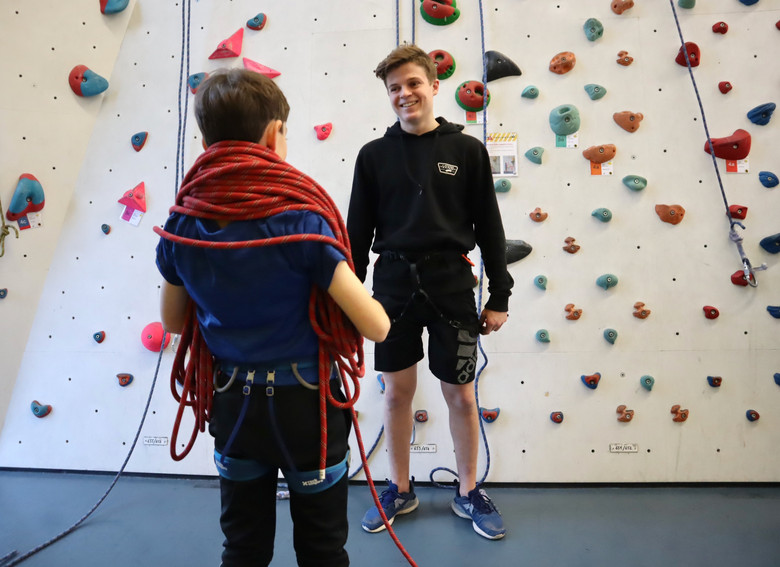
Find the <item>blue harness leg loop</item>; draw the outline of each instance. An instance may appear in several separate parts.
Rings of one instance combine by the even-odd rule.
[[[343,460],[336,464],[325,469],[324,479],[320,479],[321,470],[305,471],[299,471],[283,469],[282,471],[291,491],[306,494],[311,494],[321,492],[331,487],[341,480],[346,473],[349,467],[350,453],[348,450]]]
[[[253,460],[228,457],[222,454],[215,449],[214,454],[214,459],[219,475],[224,478],[232,481],[243,482],[254,480],[263,476],[272,471],[271,467],[264,465],[261,463]]]

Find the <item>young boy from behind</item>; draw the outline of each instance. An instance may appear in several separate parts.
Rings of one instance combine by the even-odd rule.
[[[373,274],[374,297],[383,304],[393,324],[386,340],[375,347],[375,369],[383,372],[385,387],[385,432],[390,462],[389,488],[382,493],[381,504],[389,520],[417,509],[418,501],[409,475],[410,443],[413,425],[412,404],[417,384],[417,364],[424,356],[421,334],[425,326],[429,335],[428,354],[430,371],[438,378],[447,405],[459,480],[451,507],[458,516],[471,520],[476,532],[489,539],[500,539],[505,533],[502,518],[485,491],[476,485],[479,432],[479,419],[474,390],[478,335],[499,330],[508,317],[508,301],[513,283],[506,266],[504,232],[494,190],[488,153],[481,141],[462,133],[463,127],[434,116],[433,99],[439,87],[434,61],[419,47],[405,44],[392,51],[378,66],[374,74],[384,82],[392,108],[399,120],[381,138],[365,144],[357,157],[347,223],[357,276],[365,280],[370,249],[379,255]],[[480,248],[489,282],[489,300],[478,316],[473,292],[475,280],[467,254],[477,244]],[[385,529],[378,511],[374,506],[363,516],[362,527],[371,533]]]
[[[348,248],[332,244],[343,223],[334,206],[321,213],[310,202],[331,202],[320,186],[284,162],[287,154],[286,123],[290,106],[273,80],[242,68],[215,73],[200,86],[195,98],[195,115],[208,147],[185,178],[157,249],[157,263],[164,280],[161,303],[162,322],[167,332],[182,333],[190,297],[196,306],[197,324],[214,361],[214,395],[209,427],[215,443],[215,460],[219,472],[222,508],[220,523],[225,535],[222,566],[269,565],[273,555],[278,470],[282,469],[290,489],[290,511],[294,526],[293,540],[299,566],[349,566],[345,543],[347,539],[347,468],[349,411],[327,404],[327,476],[319,478],[320,426],[318,379],[319,339],[309,315],[310,297],[324,289],[362,334],[375,341],[383,341],[390,325],[382,306],[372,299],[348,265]],[[291,240],[278,245],[246,247],[242,243],[294,235]],[[332,397],[343,402],[345,398],[335,371],[328,384]],[[214,248],[192,245],[192,241],[208,241]],[[219,248],[229,242],[239,243],[235,248]],[[309,235],[299,241],[295,235]]]

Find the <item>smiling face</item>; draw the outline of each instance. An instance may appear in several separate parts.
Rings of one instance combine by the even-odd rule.
[[[428,78],[424,69],[419,64],[409,62],[397,67],[387,74],[385,82],[392,109],[399,118],[402,129],[407,132],[419,135],[432,130],[439,126],[433,111],[433,97],[437,94],[439,86],[439,79],[434,79],[432,83]]]

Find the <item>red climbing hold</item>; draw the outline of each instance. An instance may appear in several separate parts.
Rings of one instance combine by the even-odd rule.
[[[685,51],[686,49],[688,53],[688,58],[691,67],[695,67],[699,66],[700,60],[700,50],[697,44],[690,42],[684,42],[685,49],[681,46],[675,61],[682,66],[686,66]]]
[[[715,306],[704,305],[703,308],[704,314],[707,319],[715,319],[719,317],[719,311]]]
[[[124,205],[129,208],[143,212],[147,210],[145,195],[145,183],[141,182],[134,188],[126,192],[118,201],[119,203]]]
[[[435,50],[428,53],[429,57],[433,60],[436,67],[437,78],[441,80],[448,78],[454,73],[456,65],[453,57],[449,52],[442,50]]]
[[[718,22],[712,26],[712,31],[715,33],[726,34],[728,30],[728,24],[722,21],[721,21],[719,22]]]
[[[727,160],[740,160],[746,158],[750,152],[751,142],[751,137],[749,133],[742,129],[737,129],[731,136],[720,138],[713,138],[711,139],[714,150],[715,156]],[[709,143],[705,141],[704,149],[707,153],[711,153]]]
[[[209,59],[217,59],[238,57],[242,51],[243,35],[243,27],[237,30],[232,36],[220,43],[218,48],[209,56]]]
[[[747,286],[749,283],[747,279],[743,270],[736,270],[731,276],[731,281],[734,285],[743,286]],[[751,282],[755,283],[755,279],[751,273],[750,278]]]
[[[323,140],[327,139],[330,135],[333,127],[331,122],[325,124],[318,125],[314,127],[314,128],[318,140]]]
[[[730,215],[733,219],[737,219],[742,220],[746,218],[748,207],[744,206],[736,205],[729,205],[729,211]]]
[[[722,81],[718,83],[718,87],[721,93],[724,94],[728,93],[733,87],[731,83],[727,81]]]
[[[128,373],[121,373],[116,375],[120,386],[125,387],[130,384],[133,380],[133,375]]]
[[[93,338],[96,342],[100,344],[101,343],[105,340],[106,335],[105,331],[98,331],[93,334]]]
[[[416,410],[414,416],[415,421],[419,423],[424,423],[428,421],[428,414],[426,410]]]
[[[273,79],[281,74],[280,72],[245,57],[243,59],[243,64],[246,69],[259,73]]]
[[[158,352],[163,348],[167,347],[170,341],[170,334],[164,332],[161,322],[153,322],[144,327],[141,335],[141,339],[144,347],[153,352]],[[165,339],[165,343],[163,347],[163,337]]]

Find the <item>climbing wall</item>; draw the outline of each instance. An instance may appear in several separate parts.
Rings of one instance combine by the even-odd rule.
[[[434,25],[421,18],[418,2],[368,2],[316,5],[298,0],[276,7],[237,0],[230,2],[138,2],[108,19],[90,2],[80,2],[59,19],[81,25],[79,50],[65,60],[43,58],[52,38],[26,66],[4,58],[0,64],[21,85],[12,102],[0,104],[13,127],[0,133],[4,150],[0,197],[7,207],[19,175],[36,172],[47,194],[43,226],[6,239],[7,254],[0,261],[0,287],[9,289],[0,306],[4,321],[2,392],[11,392],[0,438],[0,466],[84,470],[116,470],[128,453],[151,390],[158,357],[141,343],[142,329],[158,320],[159,276],[154,265],[154,225],[164,223],[180,175],[200,153],[201,141],[193,118],[186,76],[241,64],[244,57],[281,73],[275,79],[291,102],[288,161],[316,178],[346,211],[355,155],[364,142],[381,135],[395,118],[372,68],[399,41],[414,41],[427,51],[446,50],[456,59],[455,74],[441,82],[435,109],[476,137],[514,138],[515,174],[496,175],[507,238],[529,242],[534,251],[509,267],[515,281],[508,325],[482,340],[478,394],[485,415],[479,472],[494,482],[622,482],[777,481],[780,407],[778,324],[766,307],[779,305],[777,259],[758,242],[777,233],[778,190],[763,186],[758,172],[780,173],[778,116],[761,126],[747,118],[750,110],[776,100],[780,73],[772,57],[780,45],[780,1],[763,0],[749,7],[736,0],[712,0],[688,10],[674,4],[685,40],[698,44],[700,64],[692,70],[712,138],[728,137],[741,128],[751,134],[752,146],[741,173],[728,173],[726,159],[716,159],[720,176],[706,152],[703,119],[687,68],[674,62],[681,45],[671,4],[662,0],[641,0],[618,16],[605,0],[531,2],[458,0],[459,18],[449,25]],[[212,475],[210,438],[202,434],[187,459],[175,463],[169,456],[176,407],[167,384],[175,345],[164,350],[156,387],[129,471]],[[446,413],[438,385],[423,363],[414,408],[428,413],[414,428],[412,475],[426,481],[434,468],[455,466]],[[483,51],[498,53],[522,71],[489,80],[488,117],[467,115],[455,99],[460,84],[483,79]],[[381,428],[382,387],[371,367],[373,346],[366,343],[369,370],[362,384],[359,425],[367,451],[375,444]],[[755,272],[756,287],[731,283],[742,262],[730,234],[724,201],[749,211],[735,232],[754,268],[766,263],[768,270]],[[109,90],[89,99],[76,97],[67,85],[67,72],[79,61],[110,79]],[[580,116],[576,139],[556,140],[549,114],[562,106]],[[126,209],[117,201],[144,182],[147,211],[136,225],[121,218]],[[63,115],[53,104],[67,105],[74,122],[60,128],[70,136],[55,144],[42,117]],[[244,37],[238,57],[209,61],[210,53],[241,29]],[[583,150],[614,144],[616,155],[596,175]],[[369,461],[375,479],[389,474],[381,438]],[[577,63],[563,75],[549,71],[551,60],[561,52],[573,52]],[[27,17],[17,42],[44,14],[27,14],[17,3],[2,17]],[[122,47],[105,61],[82,56],[103,53],[102,33]],[[614,113],[632,112],[640,127],[631,133],[616,124]],[[583,26],[590,17],[603,24],[603,36],[590,41]],[[192,418],[185,416],[176,446],[180,450],[190,437]],[[260,9],[268,17],[262,31],[245,27]],[[53,410],[38,419],[29,407],[34,399]],[[39,94],[44,78],[57,95],[56,103]],[[332,123],[331,136],[319,141],[314,126]],[[140,132],[149,132],[144,148],[134,151],[131,141]],[[608,93],[592,101],[584,85],[598,85]],[[711,30],[721,20],[729,25],[725,35]],[[26,67],[33,67],[40,80],[27,80]],[[538,164],[523,154],[537,147]],[[451,474],[437,470],[435,478],[449,481]],[[124,387],[117,375],[134,376]],[[721,81],[733,88],[721,94]]]

